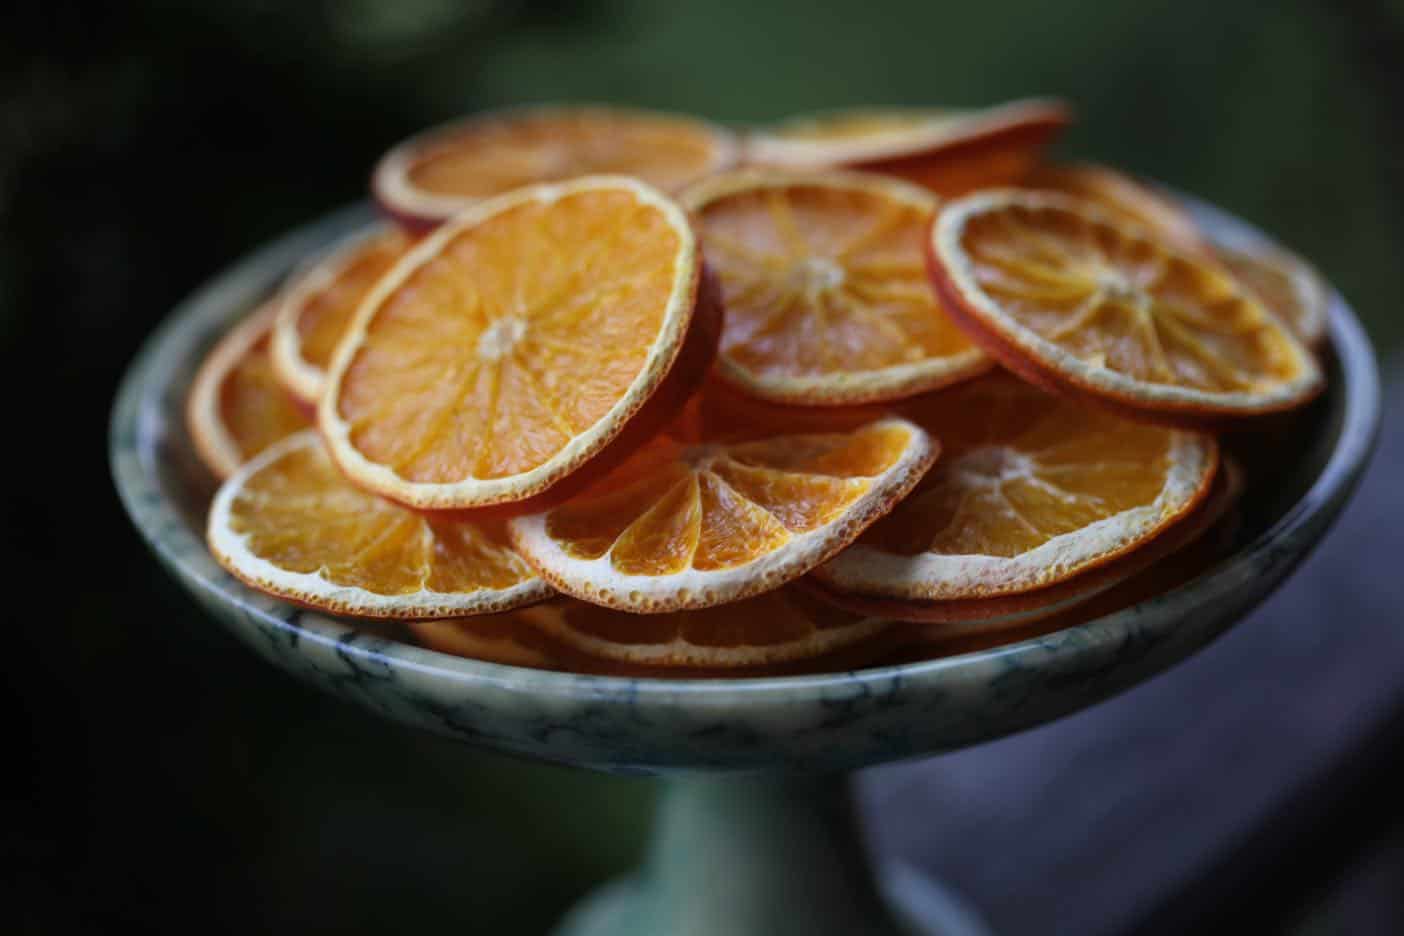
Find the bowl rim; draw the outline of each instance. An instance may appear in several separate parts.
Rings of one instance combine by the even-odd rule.
[[[145,543],[187,586],[265,626],[371,665],[411,671],[422,679],[449,683],[459,690],[472,685],[560,701],[626,698],[632,704],[727,706],[733,704],[783,703],[832,691],[879,689],[898,679],[906,688],[935,687],[988,671],[992,664],[1008,668],[1047,667],[1074,655],[1092,654],[1127,639],[1139,610],[1150,603],[1184,602],[1199,593],[1219,594],[1239,583],[1283,540],[1307,529],[1317,539],[1360,479],[1379,433],[1380,385],[1374,352],[1364,329],[1345,300],[1332,288],[1329,331],[1341,374],[1341,421],[1337,441],[1320,472],[1303,495],[1257,538],[1186,583],[1127,608],[1069,628],[991,648],[927,660],[820,674],[746,677],[680,678],[593,675],[526,668],[454,656],[389,638],[352,641],[349,636],[366,634],[352,622],[291,608],[249,589],[218,566],[205,549],[203,535],[191,529],[163,490],[154,467],[155,447],[142,441],[157,437],[152,424],[162,422],[161,403],[176,378],[234,306],[250,308],[294,267],[298,259],[336,235],[371,222],[373,215],[366,201],[329,213],[266,244],[218,273],[176,307],[148,337],[122,375],[109,423],[109,461],[119,498]],[[1239,242],[1269,240],[1253,226],[1194,196],[1182,195],[1193,213]],[[1192,645],[1201,646],[1233,624],[1231,620],[1214,626]],[[1070,638],[1048,643],[1053,634]]]

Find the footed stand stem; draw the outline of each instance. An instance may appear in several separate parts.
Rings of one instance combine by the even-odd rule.
[[[638,874],[595,893],[566,918],[556,936],[622,936],[629,933],[656,936],[799,936],[846,936],[982,932],[966,914],[923,886],[911,872],[900,872],[881,887],[867,859],[847,775],[792,777],[768,774],[681,777],[666,781],[646,863]],[[954,914],[950,921],[929,919],[945,909]],[[921,890],[909,900],[895,890]]]

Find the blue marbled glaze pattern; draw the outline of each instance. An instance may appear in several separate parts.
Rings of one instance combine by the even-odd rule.
[[[531,670],[453,657],[393,640],[357,625],[293,608],[241,586],[209,557],[202,539],[204,512],[213,488],[193,454],[180,417],[185,393],[201,354],[229,324],[266,294],[302,256],[368,220],[369,210],[358,205],[272,243],[221,275],[174,312],[133,361],[118,394],[111,423],[111,466],[122,501],[156,555],[205,607],[263,656],[298,677],[393,719],[497,750],[626,773],[716,768],[838,770],[958,748],[1054,719],[1134,685],[1206,644],[1271,592],[1320,539],[1350,493],[1370,453],[1379,417],[1378,379],[1371,349],[1354,315],[1337,296],[1331,319],[1336,357],[1320,437],[1303,457],[1313,478],[1254,541],[1189,584],[1097,621],[995,649],[924,662],[837,674],[753,679],[686,681],[600,677]],[[1202,221],[1239,239],[1262,235],[1207,205],[1194,205]]]

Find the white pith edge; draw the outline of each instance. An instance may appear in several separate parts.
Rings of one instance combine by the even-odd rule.
[[[974,346],[957,354],[865,371],[853,371],[827,376],[765,377],[740,365],[722,350],[714,363],[721,377],[766,399],[792,403],[821,401],[868,402],[935,389],[981,373],[995,364],[983,350]],[[872,173],[847,170],[805,171],[749,167],[719,174],[691,186],[679,198],[688,211],[697,216],[715,201],[762,189],[817,188],[866,193],[893,199],[934,216],[942,200],[920,186]],[[706,252],[706,236],[699,233],[702,250]],[[918,254],[919,265],[925,260]]]
[[[362,248],[392,230],[388,224],[375,223],[351,234],[311,257],[294,274],[290,285],[279,300],[270,343],[270,349],[275,370],[290,391],[306,404],[315,405],[324,388],[327,373],[323,369],[306,361],[301,355],[298,322],[303,308],[310,297],[331,285],[357,256]]]
[[[338,613],[370,617],[399,618],[436,618],[503,611],[549,597],[553,590],[539,578],[528,579],[505,589],[481,589],[473,592],[449,593],[428,590],[406,595],[384,595],[356,586],[336,585],[316,573],[300,573],[286,570],[254,554],[247,546],[247,536],[236,533],[230,525],[230,509],[235,497],[251,477],[294,451],[323,444],[315,430],[304,430],[277,442],[244,465],[219,488],[210,509],[206,537],[213,556],[237,578],[280,597],[310,604]]]
[[[197,449],[208,467],[222,479],[236,472],[244,461],[244,454],[235,440],[229,434],[219,414],[219,397],[222,384],[230,372],[272,327],[277,300],[273,299],[257,308],[223,337],[208,354],[192,382],[187,403],[187,428]]]
[[[498,110],[431,128],[396,145],[383,156],[372,173],[371,188],[376,200],[393,212],[432,222],[448,219],[461,210],[495,196],[483,197],[438,195],[419,189],[410,180],[411,169],[437,148],[481,126],[524,118],[539,119],[560,115],[574,118],[598,114],[616,118],[623,116],[651,123],[673,123],[690,128],[714,142],[713,163],[699,172],[699,177],[734,166],[740,155],[740,144],[729,130],[706,121],[682,115],[634,109],[593,106],[574,107],[553,105]]]
[[[954,119],[941,120],[933,114],[933,125],[926,127],[919,126],[876,138],[822,141],[793,139],[761,131],[751,134],[746,143],[746,159],[759,164],[771,164],[799,169],[871,163],[920,154],[924,152],[1045,118],[1053,119],[1066,116],[1068,107],[1057,99],[1035,98],[1013,101],[987,108],[950,111]]]
[[[882,508],[908,494],[935,460],[940,444],[918,426],[902,418],[877,419],[863,428],[900,424],[911,434],[907,447],[888,469],[874,478],[870,488],[835,519],[812,530],[794,535],[776,550],[741,565],[725,569],[701,571],[692,568],[660,576],[623,574],[612,567],[610,550],[592,561],[571,557],[547,531],[549,510],[512,518],[508,527],[518,552],[554,587],[581,600],[620,610],[649,613],[706,608],[769,591],[809,571],[849,543],[885,512]]]
[[[1211,412],[1247,414],[1280,410],[1310,396],[1322,384],[1324,377],[1312,353],[1256,299],[1217,267],[1207,268],[1202,262],[1160,245],[1166,251],[1223,279],[1260,310],[1269,327],[1280,332],[1299,368],[1298,376],[1268,389],[1253,391],[1213,392],[1175,385],[1144,381],[1084,361],[1028,328],[1006,312],[977,284],[972,264],[960,243],[966,225],[973,216],[1015,205],[1028,208],[1067,211],[1122,230],[1132,228],[1091,204],[1053,192],[997,189],[978,192],[950,202],[932,227],[932,247],[940,264],[967,305],[966,311],[983,320],[1004,340],[1035,361],[1056,362],[1060,374],[1076,384],[1122,399],[1147,398],[1176,408],[1205,409]]]
[[[550,487],[619,433],[627,421],[659,387],[682,350],[700,284],[700,253],[685,212],[659,190],[628,176],[589,176],[563,183],[549,183],[525,187],[471,207],[416,244],[378,282],[359,307],[329,366],[325,391],[318,402],[318,423],[334,460],[358,484],[395,501],[422,509],[454,509],[522,499]],[[679,236],[679,249],[674,261],[673,287],[663,314],[663,322],[639,373],[615,404],[591,427],[573,437],[549,459],[526,472],[494,479],[467,478],[456,482],[415,482],[402,478],[391,467],[367,460],[350,442],[350,426],[337,411],[342,379],[378,310],[385,300],[449,241],[498,214],[531,201],[552,202],[584,191],[626,189],[640,202],[659,210]]]
[[[950,600],[1015,593],[1061,579],[1103,557],[1145,541],[1193,507],[1212,482],[1217,463],[1217,444],[1211,436],[1174,430],[1169,451],[1170,467],[1162,488],[1153,502],[1127,510],[1051,539],[1033,549],[1010,558],[977,554],[941,555],[924,553],[909,557],[892,553],[861,543],[853,545],[816,571],[816,577],[838,590],[879,597],[918,600]]]
[[[983,374],[994,366],[994,361],[978,347],[954,355],[867,371],[852,371],[830,376],[764,377],[743,367],[724,355],[719,355],[715,363],[718,375],[757,397],[790,404],[829,403],[857,404],[880,401],[940,389],[954,383]]]

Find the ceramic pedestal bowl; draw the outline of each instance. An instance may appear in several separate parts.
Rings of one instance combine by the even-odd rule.
[[[381,632],[282,604],[242,586],[209,558],[201,535],[212,482],[195,458],[180,415],[189,382],[204,351],[228,326],[270,292],[301,257],[369,219],[369,209],[359,206],[335,214],[265,247],[219,276],[174,312],[134,360],[117,396],[111,427],[111,466],[123,503],[154,553],[203,605],[264,657],[296,676],[400,722],[508,753],[608,771],[664,774],[666,784],[650,854],[641,874],[596,893],[562,923],[561,934],[746,934],[971,933],[984,931],[977,919],[935,885],[902,868],[874,870],[864,857],[847,785],[848,772],[867,765],[954,750],[1058,718],[1131,687],[1207,644],[1273,591],[1321,538],[1348,497],[1368,457],[1378,423],[1379,387],[1372,351],[1353,313],[1338,296],[1333,300],[1329,390],[1295,424],[1270,484],[1257,484],[1245,503],[1243,529],[1230,555],[1179,588],[1088,623],[991,649],[938,659],[826,675],[704,680],[633,679],[538,671],[448,656],[389,638]],[[1240,221],[1197,202],[1193,209],[1216,236],[1243,241],[1262,236]],[[940,835],[939,817],[912,817]]]

